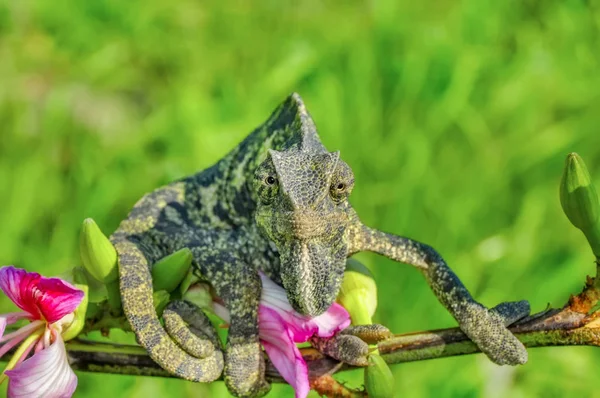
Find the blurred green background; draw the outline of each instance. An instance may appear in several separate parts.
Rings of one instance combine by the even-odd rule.
[[[355,171],[357,184],[352,202],[366,224],[424,241],[438,249],[478,299],[490,307],[504,300],[529,299],[537,312],[549,303],[559,306],[582,287],[586,273],[593,273],[593,257],[580,232],[571,227],[560,208],[557,190],[565,155],[574,150],[582,155],[596,180],[600,184],[600,1],[509,1],[483,2],[478,0],[376,1],[234,2],[178,0],[0,1],[0,264],[12,264],[53,276],[79,263],[78,234],[82,219],[92,216],[107,234],[113,231],[137,199],[157,186],[213,164],[262,121],[292,90],[301,93],[317,124],[323,141],[330,150],[338,150]],[[532,349],[528,365],[515,368],[496,366],[480,355],[393,366],[400,397],[448,396],[463,397],[597,396],[600,349],[579,347]],[[453,320],[438,303],[418,271],[373,255],[360,255],[377,277],[380,303],[375,319],[397,332],[454,326]],[[75,397],[229,396],[221,382],[208,386],[174,380],[79,374],[80,385]],[[289,386],[276,386],[270,396],[293,396]],[[361,371],[344,375],[351,385],[361,384]],[[3,296],[0,307],[4,312],[11,306]]]

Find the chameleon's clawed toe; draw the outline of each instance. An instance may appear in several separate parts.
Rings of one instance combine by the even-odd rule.
[[[313,337],[311,340],[311,345],[322,353],[340,361],[355,366],[368,366],[368,361],[367,357],[369,353],[369,348],[367,343],[360,338],[354,335],[340,333],[330,338]]]
[[[385,340],[389,338],[393,335],[390,330],[386,327],[382,325],[378,324],[368,324],[366,325],[361,325],[351,326],[341,331],[340,334],[345,335],[350,335],[355,336],[359,338],[368,344],[376,344],[381,341]]]
[[[170,337],[182,348],[189,354],[197,358],[206,358],[212,355],[216,350],[220,350],[220,343],[218,337],[214,328],[202,310],[190,303],[185,301],[173,301],[167,305],[163,313],[163,317],[165,321],[165,327]]]

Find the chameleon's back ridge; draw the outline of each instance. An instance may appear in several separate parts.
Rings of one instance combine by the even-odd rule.
[[[355,183],[352,168],[341,159],[339,152],[329,152],[320,141],[315,125],[300,97],[292,93],[271,115],[265,123],[257,128],[223,158],[211,167],[151,192],[141,199],[111,237],[118,254],[121,296],[124,311],[139,342],[162,368],[179,377],[193,381],[210,382],[222,376],[231,394],[240,397],[259,397],[271,388],[265,379],[265,360],[259,337],[258,311],[262,287],[259,271],[286,290],[287,299],[296,312],[308,316],[317,316],[325,312],[335,301],[341,286],[347,259],[359,251],[371,251],[420,269],[436,297],[454,317],[465,334],[495,363],[515,365],[527,362],[527,350],[506,327],[530,312],[527,302],[504,303],[491,310],[477,302],[439,254],[428,245],[406,238],[382,232],[364,225],[348,201]],[[189,302],[171,301],[163,313],[164,328],[153,306],[152,267],[158,260],[183,248],[191,250],[194,274],[210,288],[230,312],[229,333],[224,350],[205,314]],[[336,359],[354,365],[366,365],[369,349],[357,330],[366,330],[364,326],[327,339],[312,338],[313,346]]]

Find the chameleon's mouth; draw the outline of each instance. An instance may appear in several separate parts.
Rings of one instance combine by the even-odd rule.
[[[332,305],[336,298],[342,282],[345,265],[345,256],[337,256],[330,247],[310,241],[294,241],[281,256],[282,263],[281,272],[282,281],[291,305],[300,314],[311,316],[317,316],[323,313]]]
[[[319,238],[325,238],[329,235],[338,227],[342,224],[339,213],[329,212],[322,212],[302,210],[298,211],[281,212],[265,214],[257,213],[256,217],[259,222],[263,222],[271,223],[274,232],[279,236],[292,236],[296,239],[301,240],[309,240]]]

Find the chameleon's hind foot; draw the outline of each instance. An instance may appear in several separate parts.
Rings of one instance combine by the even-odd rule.
[[[224,372],[224,381],[230,393],[239,398],[255,398],[260,397],[266,394],[270,391],[270,384],[264,379],[265,369],[265,362],[261,344],[258,341],[249,343],[236,343],[228,345],[226,351],[226,358]]]
[[[369,353],[369,348],[367,343],[356,336],[347,334],[341,334],[341,333],[329,338],[313,337],[310,341],[314,348],[326,355],[345,363],[356,366],[368,366],[368,361],[367,357]]]
[[[381,341],[385,340],[389,338],[393,335],[388,328],[382,325],[378,324],[369,324],[365,325],[361,325],[351,326],[341,331],[340,334],[345,335],[350,335],[355,336],[359,338],[368,344],[376,344]]]
[[[369,344],[375,344],[392,336],[392,333],[385,326],[377,324],[369,324],[367,325],[361,325],[351,326],[343,330],[335,336],[329,338],[313,337],[311,340],[313,347],[326,355],[345,363],[356,366],[368,366]]]
[[[173,301],[167,305],[163,313],[163,317],[165,321],[165,327],[168,333],[174,341],[187,352],[191,355],[197,358],[206,358],[212,355],[215,351],[221,348],[219,340],[214,328],[202,310],[190,303],[185,301]]]
[[[522,314],[514,309],[524,308],[523,304],[517,303],[504,303],[491,310],[487,309],[478,303],[473,302],[466,305],[458,318],[460,327],[465,334],[495,363],[501,365],[515,365],[527,363],[528,355],[527,350],[521,342],[504,326],[513,322],[517,316]]]

